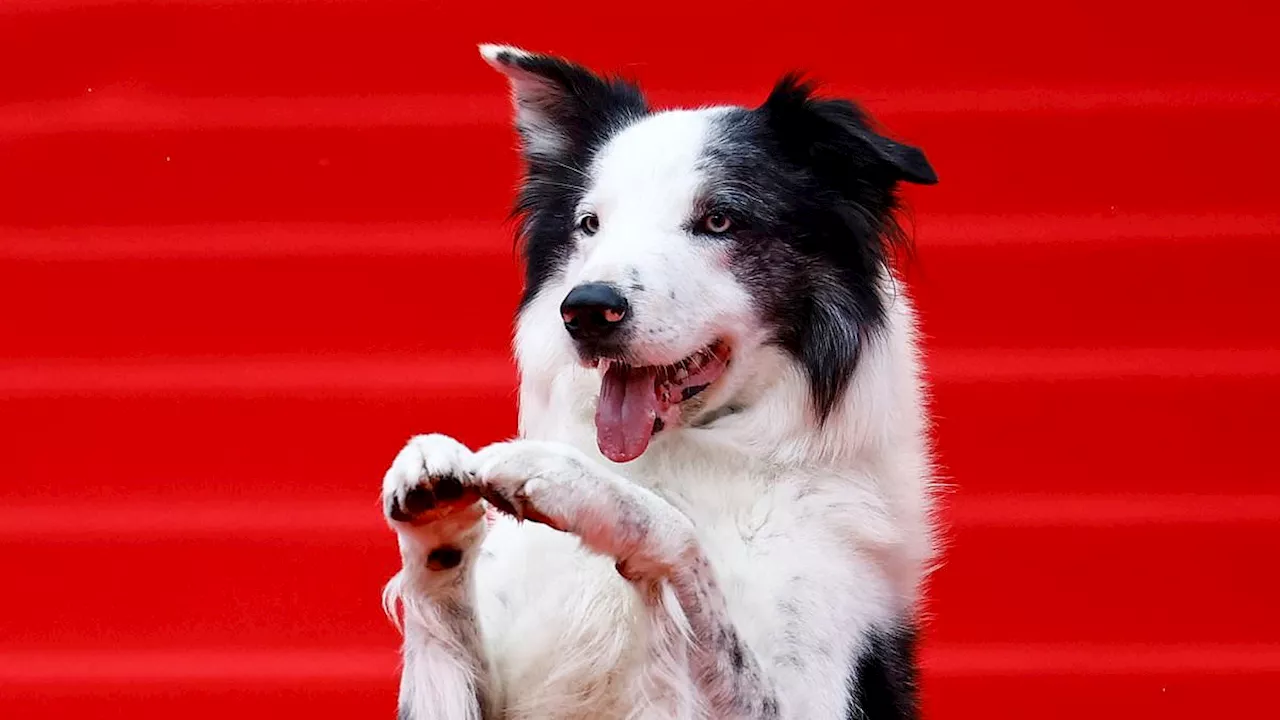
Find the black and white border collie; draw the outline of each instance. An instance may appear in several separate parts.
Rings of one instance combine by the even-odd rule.
[[[386,601],[404,631],[400,716],[403,720],[779,718],[802,720],[915,717],[914,640],[922,581],[932,561],[931,466],[912,310],[890,266],[902,234],[894,220],[898,183],[935,183],[936,175],[920,150],[883,137],[854,103],[822,97],[793,75],[782,79],[761,106],[653,111],[635,84],[598,75],[563,59],[503,46],[481,46],[482,57],[510,80],[525,170],[517,205],[526,277],[514,345],[520,371],[520,438],[473,451],[445,435],[415,436],[395,459],[382,486],[385,513],[398,538],[403,568],[387,586]]]

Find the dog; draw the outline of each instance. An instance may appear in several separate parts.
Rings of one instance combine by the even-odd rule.
[[[417,436],[396,456],[381,485],[383,507],[397,538],[403,567],[386,587],[384,602],[403,633],[400,720],[910,718],[917,716],[915,645],[924,579],[934,560],[933,475],[914,314],[893,267],[906,241],[896,219],[900,183],[933,184],[938,178],[921,150],[885,137],[854,102],[822,96],[798,74],[781,78],[761,106],[654,110],[636,85],[560,58],[507,46],[483,45],[480,55],[509,80],[524,171],[515,208],[526,278],[513,343],[520,374],[518,438],[475,451],[442,434]]]

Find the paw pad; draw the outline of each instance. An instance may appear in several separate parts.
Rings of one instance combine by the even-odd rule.
[[[433,490],[435,498],[441,502],[450,502],[458,500],[462,498],[464,492],[464,488],[461,482],[455,476],[444,476],[435,479]]]
[[[461,564],[463,557],[463,551],[457,547],[449,546],[442,546],[431,551],[428,556],[426,564],[429,570],[438,571],[452,569]]]
[[[426,483],[409,489],[402,498],[393,497],[389,500],[387,513],[391,520],[404,523],[412,523],[424,514],[437,509],[446,510],[447,506],[470,503],[478,499],[473,491],[469,492],[459,479],[453,476],[443,476],[428,479]]]

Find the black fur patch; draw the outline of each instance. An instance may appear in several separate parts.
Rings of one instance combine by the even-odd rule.
[[[916,669],[916,632],[914,627],[906,626],[887,631],[876,631],[871,635],[869,645],[857,660],[850,681],[850,695],[846,718],[850,720],[915,720],[919,717]]]
[[[824,421],[850,381],[865,338],[883,327],[886,309],[879,286],[897,248],[907,245],[893,215],[898,205],[896,190],[899,181],[934,183],[937,179],[921,151],[883,137],[873,130],[870,119],[851,101],[815,98],[811,87],[788,75],[777,85],[766,102],[755,110],[732,110],[718,119],[718,132],[708,145],[704,164],[708,176],[704,209],[729,214],[735,229],[729,235],[736,274],[752,291],[763,314],[775,327],[775,341],[795,357],[807,371],[817,418]]]
[[[745,658],[743,650],[739,640],[735,637],[730,652],[731,663],[735,671],[742,672],[745,667]]]

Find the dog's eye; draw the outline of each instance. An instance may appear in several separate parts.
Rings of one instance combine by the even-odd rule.
[[[700,223],[703,229],[707,232],[715,234],[721,234],[726,232],[732,228],[732,222],[727,214],[716,212],[712,212],[704,216]]]
[[[587,235],[595,235],[599,230],[599,219],[597,215],[593,214],[587,214],[580,219],[578,223],[579,228]]]

